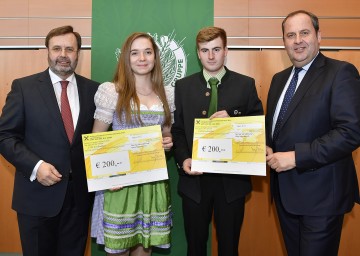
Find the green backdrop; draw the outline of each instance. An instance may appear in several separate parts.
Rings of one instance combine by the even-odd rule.
[[[213,0],[183,0],[177,1],[169,0],[92,0],[92,63],[91,67],[92,79],[101,82],[112,80],[117,62],[117,57],[123,41],[133,32],[146,32],[152,35],[160,48],[166,86],[173,86],[175,80],[199,71],[200,67],[196,53],[196,44],[195,40],[197,32],[203,27],[213,25],[214,14]],[[152,255],[168,255],[179,256],[186,255],[186,243],[183,226],[181,200],[177,193],[178,175],[173,157],[170,152],[167,156],[171,191],[172,205],[174,213],[174,222],[172,232],[172,241],[170,249],[155,249]],[[105,255],[103,248],[92,241],[92,255]]]

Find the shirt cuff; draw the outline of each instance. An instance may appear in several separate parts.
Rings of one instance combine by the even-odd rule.
[[[41,160],[35,165],[35,166],[30,177],[30,181],[32,182],[32,181],[36,180],[36,177],[39,166],[45,161]]]

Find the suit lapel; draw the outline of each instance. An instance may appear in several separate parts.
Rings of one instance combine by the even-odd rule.
[[[67,137],[64,125],[62,119],[60,110],[57,101],[55,93],[50,77],[48,69],[42,73],[39,78],[39,87],[38,85],[39,92],[45,104],[45,108],[48,109],[48,112],[53,123],[54,122],[55,122],[57,127],[63,127],[62,132],[65,140]]]
[[[276,86],[274,86],[274,91],[272,92],[271,99],[269,97],[268,101],[269,103],[267,111],[268,115],[273,117],[275,113],[276,107],[282,92],[291,73],[292,67],[289,68],[282,73],[284,74],[279,75],[279,81],[276,82]],[[273,119],[271,119],[270,127],[274,126],[273,125]]]
[[[298,87],[291,101],[283,119],[283,121],[280,127],[280,129],[284,126],[289,118],[296,109],[301,103],[301,101],[308,90],[313,86],[313,82],[317,77],[321,75],[323,69],[322,68],[325,64],[325,57],[320,52],[319,54],[311,65],[309,69],[301,82]],[[275,93],[279,94],[276,96],[279,98],[287,80],[283,81],[282,80],[283,84],[282,89],[280,89]],[[274,108],[272,113],[274,113],[276,105],[275,104]],[[284,77],[289,78],[290,74],[288,74],[287,77],[285,75]]]
[[[85,119],[86,115],[86,101],[85,103],[86,95],[86,89],[82,79],[78,76],[75,73],[75,77],[77,82],[77,86],[79,98],[79,114],[77,123],[75,129],[74,134],[74,138],[73,140],[74,142],[77,137],[77,136],[81,136],[80,129],[81,126]]]
[[[314,81],[321,75],[323,69],[322,68],[325,64],[325,58],[320,52],[319,54],[311,65],[305,76],[299,85],[290,103],[283,120],[282,125],[284,125],[289,117],[290,117],[297,107],[301,102],[303,98],[306,93],[311,87],[312,86]]]

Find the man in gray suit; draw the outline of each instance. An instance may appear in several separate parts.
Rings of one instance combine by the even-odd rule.
[[[12,207],[17,213],[22,247],[24,256],[54,255],[73,256],[80,256],[84,255],[88,232],[89,218],[93,195],[88,193],[81,136],[85,133],[91,133],[93,124],[94,102],[94,95],[99,84],[74,73],[77,64],[81,46],[81,37],[70,25],[51,30],[46,37],[45,44],[47,48],[49,68],[42,72],[22,78],[14,80],[0,118],[0,153],[16,167]],[[62,117],[66,112],[70,115]]]
[[[319,50],[321,38],[318,19],[315,15],[306,11],[301,10],[289,14],[282,23],[284,45],[293,66],[286,69],[274,75],[268,95],[266,120],[267,138],[267,162],[271,169],[271,190],[274,198],[287,251],[289,256],[317,256],[321,255],[336,256],[338,251],[344,215],[352,209],[355,202],[359,202],[359,190],[356,172],[351,153],[360,145],[360,83],[358,70],[351,64],[325,57]]]

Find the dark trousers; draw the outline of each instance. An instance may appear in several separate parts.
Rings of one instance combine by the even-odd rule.
[[[187,255],[190,256],[207,256],[207,243],[209,236],[209,226],[213,212],[215,221],[218,243],[218,256],[238,256],[238,246],[240,235],[240,231],[244,216],[245,198],[243,197],[227,204],[222,179],[220,175],[206,174],[200,177],[201,181],[201,202],[199,204],[183,195],[182,202],[184,219],[185,231],[188,246]]]
[[[80,214],[74,202],[74,194],[72,181],[69,181],[67,192],[61,212],[57,216],[51,217],[32,216],[19,213],[17,215],[23,254],[25,256],[83,256],[85,251],[86,243],[88,235],[89,217],[90,213],[82,213]]]
[[[314,216],[298,215],[292,214],[286,211],[281,202],[281,197],[280,199],[278,184],[276,183],[274,198],[278,216],[288,256],[337,256],[338,252],[341,234],[344,215]]]

